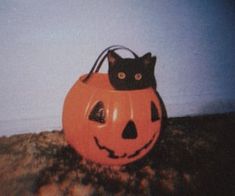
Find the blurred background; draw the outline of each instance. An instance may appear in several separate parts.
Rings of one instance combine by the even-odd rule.
[[[42,1],[30,0],[19,1],[15,0],[0,0],[0,128],[0,135],[6,135],[47,130],[61,128],[61,117],[64,99],[67,92],[81,74],[87,73],[93,64],[96,58],[103,49],[113,44],[121,44],[130,48],[140,55],[150,51],[158,57],[155,73],[158,85],[158,90],[164,100],[169,117],[221,113],[235,111],[235,3],[231,0],[204,0],[200,1],[186,0],[118,0],[91,0],[87,1],[81,0],[46,0]],[[104,66],[103,71],[107,71],[107,66]]]

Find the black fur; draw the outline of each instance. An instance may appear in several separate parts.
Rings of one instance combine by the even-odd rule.
[[[150,87],[152,87],[156,90],[156,80],[154,76],[154,70],[156,61],[156,57],[152,57],[150,52],[146,54],[141,57],[132,59],[133,58],[123,58],[113,51],[109,51],[108,54],[109,69],[108,70],[109,78],[110,82],[115,89],[120,90],[133,90],[142,89]]]

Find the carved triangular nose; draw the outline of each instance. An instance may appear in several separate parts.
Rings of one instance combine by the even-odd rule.
[[[125,139],[136,139],[137,137],[137,132],[136,127],[133,121],[129,121],[124,129],[122,133],[122,138]]]

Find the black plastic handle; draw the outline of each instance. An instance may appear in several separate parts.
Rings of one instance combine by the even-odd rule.
[[[130,49],[124,46],[120,45],[113,45],[103,50],[97,58],[90,71],[87,76],[83,79],[83,82],[85,82],[90,78],[94,71],[95,69],[95,73],[99,72],[100,69],[110,50],[113,51],[122,49],[125,50],[130,51],[128,52],[132,53],[135,58],[138,58],[138,55]],[[106,51],[106,55],[105,53]],[[99,61],[99,65],[98,63]]]

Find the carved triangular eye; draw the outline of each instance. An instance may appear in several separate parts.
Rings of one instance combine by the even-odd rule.
[[[154,102],[151,101],[151,120],[152,122],[156,121],[160,119],[159,116],[158,111],[154,103]]]
[[[105,111],[103,101],[102,103],[101,101],[97,103],[93,108],[89,116],[89,120],[95,121],[101,123],[105,123]]]

